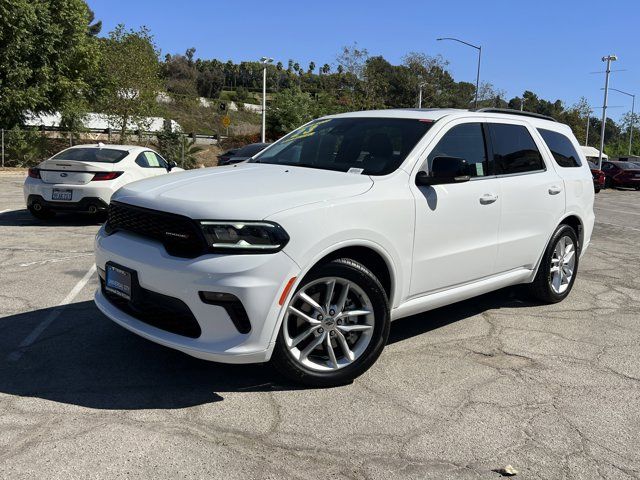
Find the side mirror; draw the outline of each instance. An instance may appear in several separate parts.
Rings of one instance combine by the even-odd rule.
[[[465,159],[454,157],[435,157],[432,162],[431,171],[430,175],[423,171],[418,172],[416,179],[416,185],[432,185],[458,183],[469,181],[471,177],[468,174],[468,165]]]
[[[168,171],[171,171],[173,168],[177,167],[177,163],[173,160],[168,162]]]

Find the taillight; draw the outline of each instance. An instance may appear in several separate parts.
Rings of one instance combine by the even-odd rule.
[[[92,181],[101,181],[112,180],[116,178],[117,178],[125,172],[104,172],[96,173],[93,178]]]
[[[40,179],[40,170],[37,168],[33,168],[33,167],[28,169],[28,176],[32,178]]]

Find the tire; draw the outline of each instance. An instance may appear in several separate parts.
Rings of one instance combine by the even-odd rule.
[[[31,205],[28,209],[32,216],[33,216],[38,219],[42,220],[46,220],[54,218],[56,216],[56,212],[53,211],[48,209],[43,208],[39,210],[35,210]]]
[[[608,189],[613,188],[613,184],[611,179],[610,177],[606,177],[604,187]]]
[[[534,280],[529,286],[529,292],[535,299],[545,303],[556,303],[561,301],[569,295],[577,276],[579,263],[579,246],[577,234],[573,228],[565,224],[561,224],[554,233],[546,249]],[[566,242],[567,246],[561,260],[557,260],[562,249],[558,244],[562,241]],[[564,268],[552,272],[552,267],[557,268],[557,263],[562,263]],[[567,255],[569,251],[567,238],[571,243],[572,256]],[[570,277],[566,274],[570,271]]]
[[[601,187],[594,187],[594,190],[597,195],[601,190]]]
[[[276,370],[289,379],[297,383],[312,387],[329,387],[347,384],[370,368],[380,355],[388,339],[390,324],[389,304],[386,292],[374,274],[361,264],[349,258],[340,258],[316,267],[305,277],[287,305],[271,361]],[[369,312],[350,316],[340,315],[340,311]],[[300,297],[304,295],[315,302],[315,307]],[[343,302],[343,294],[346,290],[347,298]],[[329,295],[332,301],[325,301]],[[347,350],[343,349],[346,341]]]

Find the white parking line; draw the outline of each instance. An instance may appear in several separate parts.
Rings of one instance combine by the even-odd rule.
[[[22,356],[26,348],[33,344],[46,329],[63,311],[65,306],[71,302],[80,292],[88,282],[92,276],[96,271],[95,263],[77,284],[73,288],[67,295],[45,318],[41,323],[37,325],[34,329],[20,344],[17,349],[9,354],[6,361],[13,362],[18,361]]]

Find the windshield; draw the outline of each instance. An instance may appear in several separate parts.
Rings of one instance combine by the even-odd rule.
[[[252,162],[296,166],[359,173],[370,175],[385,175],[395,170],[429,129],[433,122],[416,119],[382,118],[338,118],[319,120],[298,129],[291,133],[267,150],[254,158]]]
[[[617,162],[616,165],[622,169],[627,170],[635,170],[640,168],[639,166],[632,162]]]
[[[52,159],[57,160],[82,161],[88,162],[111,163],[117,163],[128,155],[129,151],[116,149],[89,147],[91,148],[73,148],[65,150],[55,155]]]

